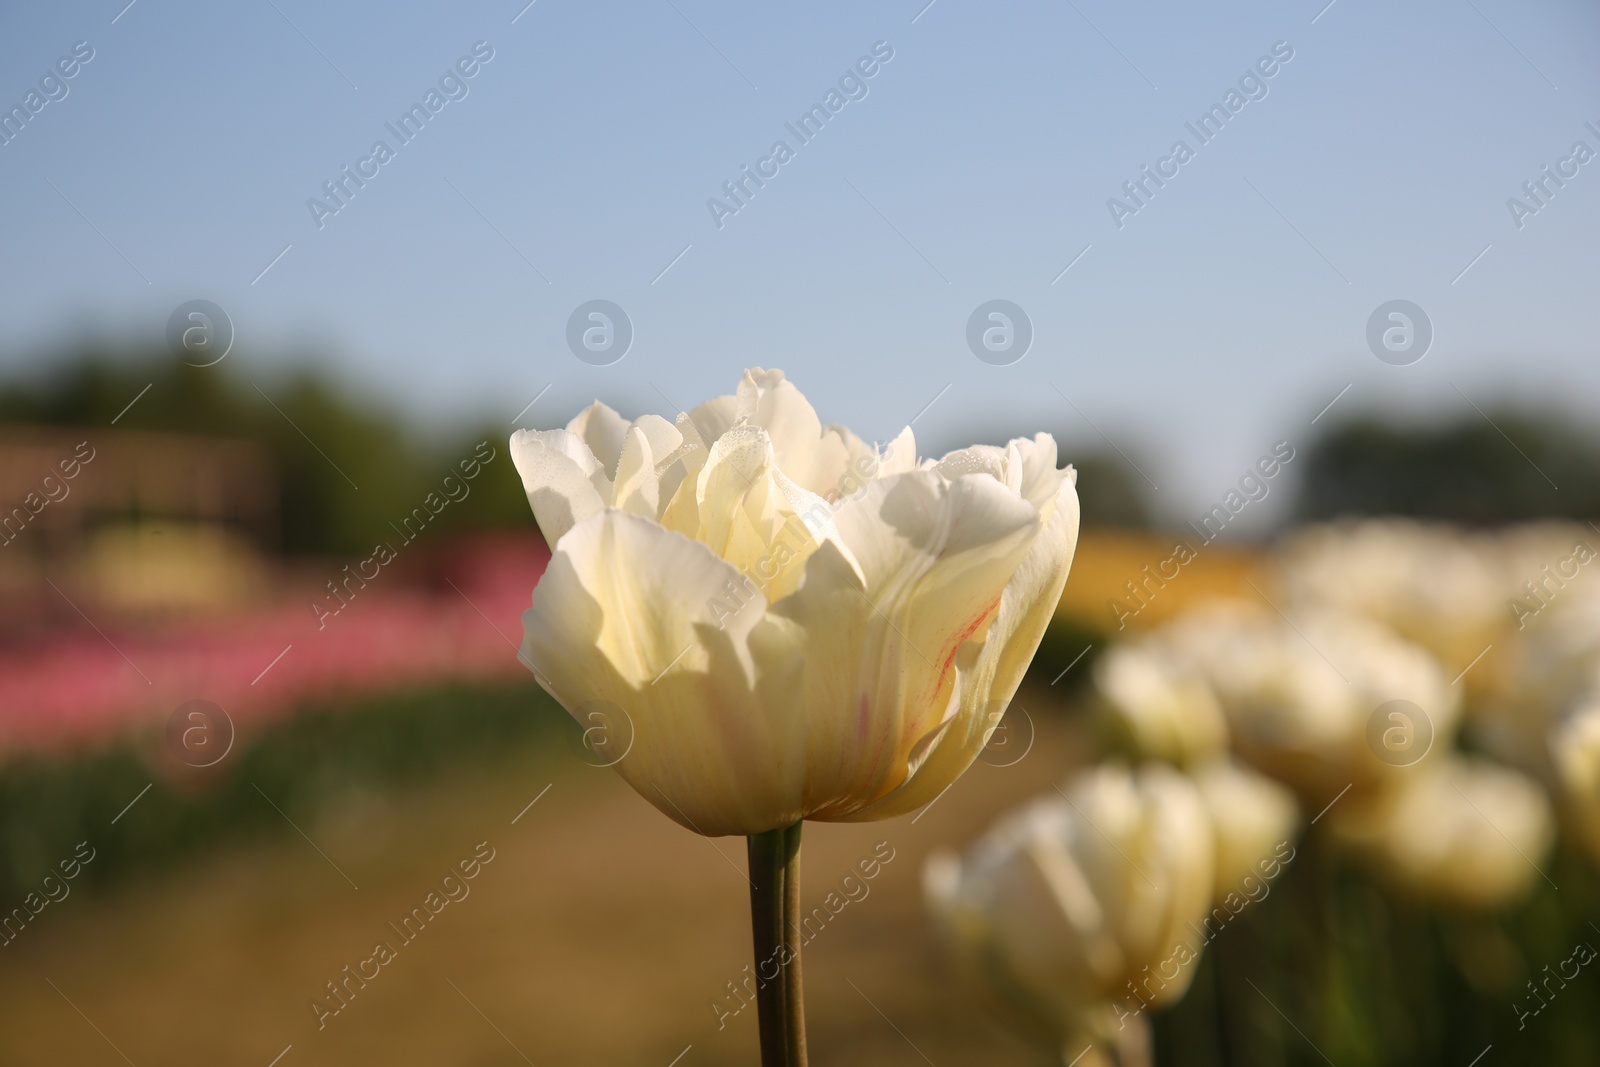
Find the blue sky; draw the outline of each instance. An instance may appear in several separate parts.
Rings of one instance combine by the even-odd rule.
[[[0,373],[29,367],[89,334],[160,344],[171,309],[195,297],[220,303],[237,328],[231,368],[267,382],[296,349],[325,351],[341,381],[433,425],[483,410],[510,416],[548,385],[523,422],[537,426],[598,395],[628,413],[690,405],[730,388],[743,365],[782,366],[828,418],[884,439],[921,411],[916,430],[939,439],[986,422],[1047,429],[1087,448],[1109,436],[1140,461],[1169,516],[1201,511],[1277,440],[1309,441],[1310,419],[1349,384],[1332,412],[1380,407],[1424,419],[1523,398],[1592,413],[1600,376],[1596,339],[1600,160],[1586,164],[1518,229],[1505,203],[1583,140],[1600,152],[1599,10],[1575,1],[1522,6],[1506,0],[1191,4],[909,2],[756,6],[693,0],[316,6],[306,0],[243,0],[235,4],[116,0],[0,12],[0,102],[9,109],[82,40],[95,54],[0,152]],[[1119,229],[1106,204],[1180,138],[1280,41],[1294,56]],[[1427,357],[1406,367],[1380,363],[1364,340],[1373,309],[1398,297],[1422,306],[1436,333]],[[627,357],[606,367],[577,360],[565,342],[568,315],[596,297],[621,305],[636,333]],[[1020,305],[1035,331],[1027,356],[1005,367],[979,361],[965,342],[968,316],[991,298]],[[385,130],[480,41],[494,54],[408,145]],[[894,53],[809,144],[786,131],[879,41]],[[382,138],[396,154],[319,229],[306,202]],[[706,203],[782,138],[796,154],[720,229]]]

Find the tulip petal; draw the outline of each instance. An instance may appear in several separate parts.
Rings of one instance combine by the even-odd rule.
[[[785,661],[806,665],[788,696],[807,719],[809,746],[806,803],[809,818],[841,818],[898,786],[905,779],[916,743],[945,719],[955,682],[954,656],[962,644],[991,623],[1006,584],[1040,530],[1036,510],[989,477],[964,477],[952,483],[930,470],[873,481],[859,498],[847,502],[835,515],[839,541],[825,543],[808,562],[799,590],[774,604],[752,638],[751,651],[762,673],[782,674]]]
[[[568,423],[567,429],[581,438],[609,476],[615,474],[629,423],[619,413],[603,403],[596,401]]]
[[[684,444],[684,436],[674,423],[658,415],[646,414],[635,420],[628,429],[642,433],[649,442],[653,454],[659,461],[670,455]]]
[[[638,426],[628,429],[617,467],[613,501],[614,506],[649,519],[655,519],[658,513],[660,484],[655,472],[655,454],[649,439]]]
[[[1059,488],[1063,480],[1067,480],[1069,468],[1057,468],[1058,453],[1055,441],[1048,433],[1038,433],[1033,439],[1020,438],[1010,442],[1021,462],[1021,474],[1019,492],[1038,508],[1047,522],[1057,501]],[[1071,477],[1075,485],[1075,473]]]
[[[737,417],[765,429],[772,442],[778,465],[795,481],[809,491],[825,496],[837,492],[850,458],[847,443],[836,433],[825,433],[815,410],[795,386],[786,380],[782,371],[756,368],[744,372],[737,392]]]
[[[823,539],[835,536],[831,511],[822,498],[799,487],[777,468],[771,443],[764,429],[741,424],[718,439],[697,479],[697,538],[761,587],[768,600],[786,596],[801,581],[805,562]]]
[[[877,468],[876,477],[884,477],[894,474],[910,472],[917,469],[918,463],[914,434],[908,425],[880,452]]]
[[[661,478],[661,497],[664,502],[659,520],[667,528],[691,537],[697,532],[699,522],[698,499],[698,477],[709,456],[709,446],[690,415],[681,412],[676,419],[675,428],[681,435],[682,443],[671,453],[659,460],[657,465]]]
[[[703,445],[708,448],[738,422],[738,399],[731,395],[723,395],[704,402],[686,416],[700,437]]]
[[[631,744],[615,768],[644,797],[681,826],[709,836],[758,833],[800,820],[804,723],[789,715],[787,703],[758,684],[744,644],[766,607],[759,593],[745,590],[743,607],[730,613],[725,604],[741,576],[701,544],[630,513],[607,508],[574,527],[553,554],[524,619],[523,652],[544,687],[581,722],[583,710],[603,701],[624,712],[632,730]]]
[[[541,532],[552,547],[578,522],[601,510],[611,498],[612,486],[601,464],[577,434],[567,430],[537,431],[517,430],[510,440],[510,451]]]
[[[661,470],[668,465],[664,461],[679,449],[683,440],[681,433],[670,423],[658,416],[646,415],[635,421],[626,432],[615,478],[613,505],[651,519],[658,518],[664,488]]]
[[[959,704],[953,720],[941,726],[942,732],[930,752],[897,790],[847,817],[853,822],[898,816],[926,805],[970,766],[985,746],[1022,679],[1061,597],[1078,540],[1079,506],[1075,488],[1075,473],[1069,467],[1062,475],[1048,521],[1005,586],[996,615],[980,645],[974,644],[957,657]]]

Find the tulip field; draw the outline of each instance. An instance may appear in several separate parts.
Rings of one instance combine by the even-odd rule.
[[[944,2],[786,4],[111,0],[108,4],[0,4],[0,590],[0,1063],[133,1067],[1581,1067],[1600,1065],[1600,432],[1595,324],[1600,7],[1592,3]]]
[[[802,888],[812,1054],[831,1063],[897,1062],[937,1049],[937,1063],[1146,1062],[1168,1064],[1453,1063],[1493,1046],[1556,1065],[1591,1062],[1586,971],[1596,942],[1584,905],[1596,892],[1586,720],[1591,597],[1582,584],[1521,588],[1588,541],[1582,527],[1543,526],[1488,537],[1395,522],[1304,528],[1265,553],[1219,557],[1173,582],[1142,626],[1093,628],[1099,592],[1072,588],[1002,726],[949,794],[904,819],[807,827]],[[105,641],[43,648],[5,667],[17,693],[56,693],[61,704],[9,709],[12,771],[4,790],[5,891],[30,919],[11,923],[0,962],[1,1024],[24,1057],[97,1057],[98,1036],[60,1044],[70,1006],[31,976],[44,973],[136,1061],[211,1062],[289,1051],[316,1061],[378,1054],[388,1063],[669,1061],[681,1051],[713,1065],[751,1062],[758,1046],[746,927],[725,920],[745,907],[744,850],[663,821],[615,776],[601,747],[533,684],[507,647],[523,600],[502,590],[537,581],[548,554],[539,541],[498,539],[459,546],[446,581],[402,589],[320,633],[290,605],[243,628],[169,637],[171,669],[156,641],[123,649],[155,680],[199,662],[237,730],[237,750],[214,768],[174,761],[142,681]],[[1104,569],[1162,543],[1090,530],[1076,562]],[[1451,559],[1457,583],[1394,588],[1420,570],[1406,555]],[[251,687],[244,676],[280,642],[301,645]],[[443,906],[422,932],[404,923],[432,892]],[[1519,603],[1549,626],[1520,626]],[[381,967],[370,942],[395,946]]]

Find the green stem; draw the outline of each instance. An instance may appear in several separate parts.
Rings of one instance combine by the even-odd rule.
[[[807,1059],[804,1020],[799,928],[800,848],[801,822],[792,826],[749,836],[748,846],[753,935],[762,1067],[806,1067]]]

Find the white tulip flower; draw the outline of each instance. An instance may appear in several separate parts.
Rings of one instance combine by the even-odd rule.
[[[1460,694],[1428,651],[1406,641],[1378,622],[1326,610],[1306,610],[1287,620],[1245,604],[1222,603],[1192,612],[1155,635],[1207,676],[1226,715],[1235,750],[1257,768],[1295,788],[1309,806],[1319,807],[1351,785],[1359,790],[1378,787],[1411,764],[1448,750],[1459,718]],[[1382,720],[1374,732],[1374,715]]]
[[[1096,664],[1094,679],[1100,704],[1113,729],[1140,756],[1185,766],[1214,759],[1228,749],[1227,723],[1204,675],[1171,656],[1158,642],[1148,640],[1117,645],[1107,651]]]
[[[1487,537],[1467,533],[1446,525],[1385,518],[1306,527],[1288,536],[1275,553],[1279,581],[1295,607],[1327,607],[1379,621],[1449,664],[1464,665],[1505,629],[1510,617],[1506,607],[1506,583],[1500,546]]]
[[[1600,700],[1587,704],[1551,731],[1549,748],[1566,813],[1574,834],[1596,864],[1600,864]]]
[[[780,371],[746,370],[734,396],[719,397],[672,421],[647,415],[630,423],[598,402],[561,430],[515,433],[511,454],[552,555],[525,615],[521,655],[543,687],[585,726],[594,719],[632,735],[614,765],[627,782],[668,817],[699,834],[748,836],[757,969],[777,967],[757,985],[763,1062],[803,1065],[805,1041],[799,988],[798,859],[802,820],[858,821],[894,817],[930,804],[966,770],[985,745],[1029,665],[1060,598],[1077,541],[1079,513],[1073,468],[1056,468],[1056,445],[1048,435],[968,448],[919,464],[909,426],[881,453],[840,426],[823,426],[809,403]]]
[[[1127,1025],[1143,1027],[1143,1010],[1178,1000],[1192,980],[1201,937],[1198,928],[1212,896],[1214,849],[1210,822],[1196,788],[1186,777],[1164,764],[1150,763],[1134,771],[1108,764],[1083,773],[1059,795],[1050,795],[1008,816],[973,847],[964,860],[947,853],[932,857],[925,872],[925,889],[935,916],[960,956],[1041,1035],[1073,1054],[1086,1042],[1113,1046]]]
[[[1056,468],[1056,447],[1049,435],[964,450],[918,465],[909,427],[880,455],[842,427],[823,427],[808,402],[779,371],[747,370],[734,397],[721,397],[672,422],[650,415],[628,424],[603,404],[589,408],[564,430],[516,433],[511,444],[514,460],[553,555],[524,618],[523,652],[546,689],[574,715],[595,701],[615,705],[631,720],[634,745],[616,769],[666,816],[703,835],[753,834],[809,820],[864,820],[902,815],[930,802],[972,763],[1018,685],[1059,600],[1079,531],[1074,471]]]
[[[1544,875],[1540,867],[1554,837],[1550,803],[1538,783],[1522,773],[1486,760],[1452,755],[1433,764],[1411,768],[1406,779],[1375,795],[1348,798],[1328,810],[1328,825],[1335,839],[1366,860],[1379,876],[1421,900],[1473,911],[1495,910],[1520,900]]]
[[[1299,823],[1299,808],[1293,793],[1281,784],[1230,760],[1218,760],[1190,771],[1211,821],[1216,848],[1213,903],[1233,909],[1235,902],[1255,898],[1257,887],[1268,883],[1285,861],[1294,855],[1293,842]]]

